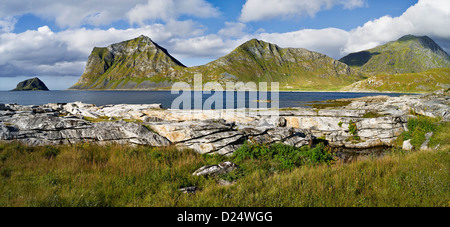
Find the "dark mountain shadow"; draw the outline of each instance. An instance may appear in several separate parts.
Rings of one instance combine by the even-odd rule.
[[[363,51],[361,52],[353,53],[346,56],[339,60],[340,61],[350,66],[356,66],[360,67],[367,63],[372,57],[378,55],[382,53],[376,52],[372,53],[368,51]]]

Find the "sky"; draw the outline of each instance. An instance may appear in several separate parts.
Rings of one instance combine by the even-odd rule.
[[[227,54],[246,41],[255,38],[276,44],[281,47],[303,48],[325,54],[338,60],[347,54],[372,48],[409,34],[421,36],[426,35],[435,40],[446,52],[450,54],[450,0],[253,0],[76,0],[0,0],[0,90],[11,90],[21,81],[38,76],[52,90],[64,90],[74,84],[83,73],[89,55],[94,47],[105,47],[112,44],[145,35],[168,50],[170,54],[188,66],[202,65]]]

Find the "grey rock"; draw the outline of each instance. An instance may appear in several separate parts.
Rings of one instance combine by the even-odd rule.
[[[220,179],[219,179],[217,183],[219,184],[217,185],[224,186],[229,186],[234,184],[236,182],[231,182],[226,180]]]
[[[422,145],[421,144],[420,150],[428,150],[430,149],[428,145],[430,141],[430,139],[433,135],[433,132],[428,132],[430,133],[426,133],[425,138],[426,136],[426,139]]]
[[[0,103],[0,111],[6,111],[10,109],[4,104]]]
[[[327,109],[318,111],[304,108],[298,108],[277,112],[273,110],[247,111],[255,115],[240,116],[246,110],[236,110],[237,115],[231,115],[222,110],[195,111],[173,110],[164,110],[158,105],[111,105],[98,107],[94,105],[77,102],[65,104],[50,104],[39,106],[23,106],[15,104],[0,104],[0,140],[18,140],[31,145],[60,144],[70,144],[84,142],[91,142],[100,144],[113,143],[159,146],[175,145],[180,148],[187,148],[203,154],[231,155],[247,141],[267,144],[282,143],[298,147],[312,144],[316,138],[324,138],[332,147],[365,149],[380,146],[393,146],[399,135],[407,129],[407,121],[411,118],[410,111],[441,117],[444,122],[449,120],[449,99],[444,94],[414,96],[358,98],[353,100],[351,104],[340,110]],[[82,118],[89,117],[109,117],[111,121],[96,123],[92,123]],[[134,119],[143,121],[152,129],[150,130],[140,124],[121,121],[112,121],[114,119]],[[363,118],[364,112],[379,112],[387,116],[372,118]],[[350,121],[356,123],[356,135],[351,134],[349,129]],[[354,139],[355,135],[361,139]]]
[[[224,162],[217,165],[211,165],[202,167],[194,172],[192,175],[196,176],[213,175],[220,175],[229,173],[239,168],[239,166],[231,162]]]
[[[208,135],[200,138],[184,141],[180,146],[189,148],[194,150],[202,154],[213,153],[231,145],[242,142],[244,137],[241,133],[234,131],[227,131],[225,132],[221,132]]]
[[[402,149],[408,151],[410,151],[414,149],[414,147],[411,143],[411,140],[407,140],[403,142],[403,144]]]
[[[284,117],[280,117],[278,121],[276,126],[279,127],[285,127],[287,126],[287,122],[285,118]]]
[[[14,115],[8,122],[8,126],[3,123],[0,126],[0,140],[16,140],[33,146],[38,145],[45,145],[68,144],[83,142],[89,142],[103,144],[107,143],[134,144],[156,146],[168,146],[172,143],[165,138],[151,131],[142,125],[135,123],[129,123],[124,121],[92,123],[78,118],[62,118],[54,116],[50,116],[43,114],[36,114],[32,115]]]
[[[199,189],[198,187],[192,186],[194,187],[189,187],[181,188],[178,190],[186,194],[195,194]]]

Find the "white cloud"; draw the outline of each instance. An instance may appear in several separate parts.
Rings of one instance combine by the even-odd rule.
[[[58,26],[75,28],[85,24],[97,26],[102,25],[107,25],[113,22],[126,19],[125,14],[137,4],[144,3],[146,0],[131,0],[127,1],[117,0],[80,0],[76,1],[68,0],[61,0],[57,1],[51,0],[23,0],[19,1],[2,1],[0,9],[0,18],[17,17],[26,14],[32,14],[47,19],[55,21]]]
[[[216,17],[220,14],[219,10],[205,0],[102,0],[80,0],[76,1],[70,0],[23,0],[19,1],[4,1],[0,2],[0,29],[6,27],[1,23],[8,19],[19,17],[25,14],[32,14],[50,20],[54,20],[59,27],[64,28],[77,28],[83,25],[91,25],[95,26],[108,25],[116,21],[127,20],[131,23],[137,23],[141,25],[145,25],[145,20],[164,20],[162,21],[176,20],[183,15],[187,15],[200,18]]]
[[[375,20],[370,21],[363,25],[351,31],[349,39],[342,51],[342,54],[345,54],[372,48],[389,41],[395,40],[404,35],[410,34],[417,35],[426,35],[436,40],[450,40],[450,31],[449,27],[450,17],[450,1],[446,0],[420,0],[416,5],[412,6],[404,13],[398,17],[385,16]],[[449,48],[444,41],[442,42],[443,46],[448,52]]]
[[[356,28],[350,31],[333,28],[321,29],[307,29],[285,33],[262,33],[256,36],[264,40],[275,43],[283,47],[289,47],[304,48],[326,54],[333,58],[338,59],[349,53],[356,52],[372,48],[400,38],[405,35],[409,34],[421,36],[426,35],[434,39],[448,54],[450,51],[450,31],[448,23],[450,20],[450,1],[444,0],[420,0],[417,4],[409,8],[399,17],[384,16],[374,20],[369,21],[362,26]]]
[[[188,21],[172,21],[166,25],[160,24],[148,25],[138,28],[122,29],[116,29],[112,28],[107,30],[79,28],[80,29],[70,29],[57,32],[52,31],[48,26],[41,27],[36,30],[31,30],[21,33],[4,33],[0,34],[0,78],[15,76],[20,76],[24,77],[29,76],[81,76],[88,57],[94,47],[104,47],[114,43],[135,38],[141,35],[145,35],[152,38],[157,43],[166,48],[171,52],[178,53],[172,50],[171,40],[181,37],[188,37],[192,35],[202,35],[202,30],[197,28],[195,23]],[[190,56],[202,55],[202,50],[196,50],[192,47]],[[177,52],[180,53],[185,53],[184,49]]]
[[[12,32],[14,30],[17,19],[16,19],[12,17],[6,17],[2,19],[0,17],[0,33],[4,32],[9,33],[7,32]]]
[[[365,0],[313,0],[315,1],[307,0],[247,0],[242,9],[240,19],[243,22],[258,21],[276,18],[283,18],[297,16],[308,16],[313,17],[319,11],[330,9],[336,5],[340,5],[346,9],[353,9],[365,5]]]
[[[178,19],[182,15],[186,15],[193,16],[199,18],[205,18],[216,17],[220,15],[219,9],[213,7],[211,4],[204,0],[148,0],[147,4],[138,4],[127,13],[127,16],[131,24],[136,23],[143,25],[146,20],[159,20],[168,21]]]
[[[397,39],[406,34],[427,35],[437,41],[448,53],[450,49],[450,31],[447,26],[450,19],[450,0],[421,0],[398,17],[385,16],[372,20],[361,26],[350,31],[335,28],[315,29],[306,29],[284,33],[270,33],[260,29],[253,33],[249,33],[247,24],[240,22],[228,22],[215,34],[204,34],[206,28],[192,20],[179,21],[180,15],[198,13],[197,17],[217,16],[219,12],[204,0],[190,0],[185,2],[204,8],[197,11],[188,5],[172,9],[162,7],[156,15],[131,18],[125,13],[140,9],[135,5],[149,6],[153,1],[144,0],[131,2],[114,0],[98,0],[104,4],[104,12],[91,1],[80,1],[79,9],[94,7],[86,12],[79,15],[69,13],[66,19],[62,16],[57,16],[63,12],[53,12],[53,16],[61,25],[70,26],[71,22],[76,26],[60,31],[53,31],[47,26],[16,34],[12,32],[16,19],[13,15],[29,12],[44,13],[48,10],[62,8],[66,0],[48,2],[47,9],[32,10],[36,5],[34,0],[23,0],[31,5],[19,4],[15,1],[1,2],[7,9],[0,7],[0,33],[0,77],[3,82],[6,77],[19,77],[40,76],[74,78],[81,76],[90,53],[95,46],[103,47],[111,44],[145,35],[167,49],[175,57],[187,65],[199,65],[227,54],[241,44],[253,38],[261,39],[283,47],[304,48],[326,54],[337,59],[348,53],[364,50]],[[298,0],[307,8],[294,10],[293,12],[311,12],[311,15],[320,10],[339,5],[345,8],[360,7],[363,1],[357,0],[344,2],[335,0],[303,1]],[[114,20],[111,15],[119,12],[117,19],[121,17],[143,24],[139,27],[126,29],[99,29],[77,28],[78,23],[108,23]],[[160,21],[147,26],[144,21],[153,19]],[[287,2],[291,4],[300,4],[292,1],[278,0],[280,6]],[[261,15],[265,14],[265,5],[261,10]],[[177,0],[171,0],[163,4],[170,4]],[[121,9],[109,5],[124,6]],[[246,5],[256,1],[248,0]],[[69,17],[77,17],[73,22]],[[289,10],[284,15],[290,16]],[[305,6],[310,3],[310,9]],[[279,10],[273,7],[275,13]],[[145,7],[143,12],[150,9]],[[47,1],[35,1],[42,3]]]
[[[238,43],[243,40],[224,39],[217,35],[213,34],[211,35],[201,36],[188,39],[181,39],[179,38],[170,40],[168,44],[173,51],[174,49],[173,56],[181,58],[199,58],[214,59],[222,56],[229,53],[233,48],[242,43]]]
[[[245,28],[246,30],[246,27],[247,29],[246,24],[242,23],[229,22],[225,22],[225,28],[219,30],[218,35],[226,37],[240,37],[246,34]]]
[[[326,29],[306,29],[298,31],[285,33],[262,33],[256,36],[258,38],[264,40],[268,42],[274,43],[282,47],[304,48],[313,51],[326,54],[331,57],[336,58],[340,58],[340,50],[346,43],[349,37],[349,33],[344,30],[333,28],[328,28]]]

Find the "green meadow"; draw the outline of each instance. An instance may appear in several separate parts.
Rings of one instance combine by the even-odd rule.
[[[430,144],[434,149],[423,151],[404,151],[397,147],[390,149],[381,157],[370,155],[358,161],[343,163],[336,158],[333,149],[321,144],[312,148],[308,147],[296,148],[280,144],[276,144],[271,146],[247,143],[230,157],[202,155],[189,150],[181,150],[174,148],[156,148],[141,146],[134,147],[119,145],[102,146],[87,144],[60,146],[28,147],[17,143],[0,143],[0,206],[5,207],[216,207],[450,207],[450,145],[449,124],[430,118],[422,117],[416,119],[410,126],[409,131],[399,138],[399,144],[405,139],[410,139],[417,145],[424,141],[423,135],[430,130],[434,132]],[[202,166],[216,164],[225,161],[232,161],[240,167],[229,174],[213,176],[192,176],[193,172]],[[199,190],[194,193],[183,193],[178,189],[196,186]],[[232,184],[225,185],[220,183],[225,181]]]

